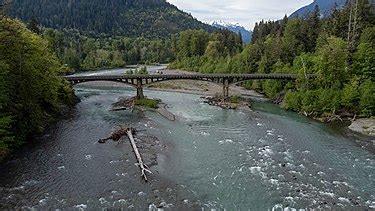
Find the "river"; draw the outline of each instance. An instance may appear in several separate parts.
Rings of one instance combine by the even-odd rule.
[[[136,93],[132,88],[88,83],[75,86],[76,94],[81,100],[70,116],[54,125],[31,146],[27,146],[16,152],[13,157],[0,165],[0,208],[33,208],[44,209],[73,208],[115,208],[156,209],[162,207],[167,210],[183,209],[270,210],[318,208],[375,208],[375,153],[366,145],[368,138],[352,133],[346,129],[316,122],[295,113],[285,111],[278,107],[266,102],[255,102],[254,112],[225,110],[204,104],[199,95],[145,90],[147,96],[161,99],[169,105],[169,110],[177,116],[177,121],[172,122],[154,112],[108,111],[112,103],[122,96],[131,96]],[[120,143],[109,142],[100,146],[96,140],[107,136],[115,126],[127,124],[142,130],[143,134],[157,137],[167,147],[157,155],[158,165],[151,167],[154,174],[150,176],[150,182],[146,183],[141,179],[128,140]],[[102,74],[121,73],[120,69],[98,72]]]

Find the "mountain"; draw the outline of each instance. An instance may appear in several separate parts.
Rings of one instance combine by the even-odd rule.
[[[290,17],[297,17],[295,16],[303,17],[314,11],[316,5],[319,6],[321,13],[323,16],[327,16],[330,15],[335,6],[337,5],[338,8],[342,8],[346,3],[347,0],[314,0],[314,2],[306,6],[301,8],[292,14]]]
[[[252,31],[248,30],[242,26],[238,24],[235,24],[227,23],[223,21],[218,21],[220,22],[214,22],[213,21],[212,26],[223,29],[227,29],[238,34],[239,33],[241,33],[242,37],[244,43],[250,43],[250,42],[252,38]]]
[[[131,37],[162,38],[169,37],[173,34],[189,29],[202,29],[213,32],[215,28],[207,24],[202,23],[190,15],[180,10],[175,6],[163,0],[13,0],[10,15],[21,19],[27,23],[31,18],[35,17],[42,26],[58,29],[70,28],[71,29],[76,29],[86,34],[97,35],[101,34],[108,35],[117,35]]]

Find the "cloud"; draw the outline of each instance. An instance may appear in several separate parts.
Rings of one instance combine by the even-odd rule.
[[[204,22],[211,23],[211,22],[220,20],[232,23],[238,23],[250,29],[254,27],[255,23],[264,20],[277,20],[282,18],[286,14],[290,14],[301,7],[310,4],[313,0],[233,0],[229,1],[219,0],[169,0],[167,1],[177,6],[178,8],[190,13],[195,17]]]

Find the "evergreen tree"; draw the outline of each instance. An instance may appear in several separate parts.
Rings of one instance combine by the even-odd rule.
[[[62,30],[67,29],[76,29],[86,36],[97,35],[102,34],[108,36],[123,36],[135,38],[142,37],[153,39],[168,38],[173,34],[190,29],[201,29],[211,32],[218,30],[214,27],[203,23],[164,0],[108,0],[104,1],[100,0],[83,0],[71,1],[51,0],[47,1],[43,0],[13,0],[10,11],[10,15],[27,22],[34,16],[38,18],[41,26],[51,28]]]
[[[375,36],[373,11],[366,0],[352,0],[359,3],[356,7],[357,12],[352,11],[352,21],[350,25],[350,7],[349,3],[345,8],[335,8],[330,17],[321,17],[318,6],[314,11],[304,18],[295,18],[289,19],[286,15],[282,21],[261,21],[255,25],[252,42],[241,51],[236,37],[223,31],[211,34],[204,56],[192,55],[189,46],[189,36],[184,35],[179,37],[177,42],[186,43],[185,47],[177,49],[177,54],[185,55],[170,65],[172,67],[207,73],[296,73],[298,77],[296,83],[288,83],[277,81],[253,81],[246,83],[246,87],[258,90],[271,97],[275,97],[279,92],[287,93],[283,102],[285,108],[304,113],[316,117],[324,117],[321,119],[333,119],[343,111],[364,116],[373,116],[375,112],[374,94],[375,84],[374,80],[375,66]],[[316,73],[319,77],[315,80],[307,79],[306,74]],[[348,46],[347,37],[349,31],[351,35],[352,42]]]
[[[316,44],[318,37],[320,33],[321,23],[320,16],[321,16],[319,8],[317,4],[314,10],[308,17],[306,21],[306,36],[307,34],[306,40],[305,47],[306,45],[306,50],[307,52],[311,52],[315,51]]]
[[[32,17],[27,26],[28,29],[33,32],[37,34],[41,34],[41,32],[38,21],[37,21],[36,17]]]

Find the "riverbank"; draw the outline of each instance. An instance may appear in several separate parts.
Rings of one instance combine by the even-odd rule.
[[[362,118],[364,119],[359,119],[352,122],[352,123],[348,128],[353,131],[369,136],[375,137],[375,119],[371,118]]]
[[[202,81],[172,80],[174,81],[166,81],[153,84],[144,88],[147,89],[166,92],[174,92],[191,94],[195,94],[204,96],[209,97],[222,95],[222,86],[218,84]],[[265,101],[269,100],[263,95],[253,90],[248,90],[243,87],[237,86],[230,86],[229,91],[230,96],[241,96],[255,98]],[[161,71],[165,74],[193,74],[196,72],[191,72],[180,70],[174,70],[168,69],[166,65],[162,65],[155,67],[149,67],[148,70],[150,74],[157,74],[158,71]],[[91,84],[96,85],[110,87],[125,87],[128,85],[118,83],[104,82],[90,82]],[[324,118],[315,118],[304,113],[301,114],[322,122],[328,122],[325,120],[334,121],[340,121],[340,114],[334,118],[330,117]],[[282,100],[281,95],[274,103],[279,104]],[[116,72],[125,72],[122,70],[117,70]],[[364,135],[368,135],[368,133],[364,133]],[[102,73],[94,73],[97,74],[104,74]],[[164,112],[159,112],[163,115]],[[104,71],[106,75],[108,72]]]
[[[168,82],[163,82],[152,85],[148,88],[150,88],[161,91],[173,91],[177,92],[184,93],[198,94],[206,96],[216,96],[222,94],[222,87],[216,84],[208,82],[194,81],[166,81]],[[348,128],[352,131],[360,133],[367,136],[375,136],[375,120],[370,118],[371,119],[358,119],[351,124]],[[267,99],[264,95],[259,93],[254,90],[249,90],[239,86],[231,86],[229,92],[231,96],[247,96],[259,98]],[[343,114],[332,117],[310,117],[324,123],[335,121],[340,121],[345,118],[349,120],[350,115],[350,121],[353,117],[349,114],[344,112]],[[195,74],[195,72],[191,72],[182,70],[173,70],[166,68],[162,70],[166,74]],[[274,99],[268,99],[275,104],[280,105],[283,99],[284,94],[281,94]],[[310,116],[305,113],[300,113],[308,117]]]
[[[193,94],[197,94],[205,96],[211,96],[222,95],[223,89],[221,85],[209,82],[202,81],[198,81],[190,80],[192,81],[182,80],[176,80],[172,81],[166,81],[154,84],[151,84],[148,88],[155,90],[162,91],[172,91],[182,93]],[[246,96],[259,98],[263,98],[265,96],[253,90],[249,90],[239,86],[229,86],[229,94],[232,96]],[[166,68],[162,69],[164,74],[195,74],[195,72],[191,72],[180,70],[173,70]]]
[[[233,210],[251,208],[257,210],[267,210],[276,207],[323,209],[368,209],[374,199],[370,187],[373,181],[373,167],[374,157],[372,152],[354,143],[355,140],[361,140],[362,136],[348,136],[332,128],[291,112],[286,112],[275,105],[256,101],[253,106],[257,112],[249,112],[225,110],[205,105],[198,95],[185,94],[148,90],[144,92],[149,98],[160,99],[169,106],[169,110],[177,115],[178,121],[169,121],[154,112],[143,112],[139,110],[114,112],[110,111],[112,104],[122,97],[130,97],[135,95],[135,89],[128,87],[115,87],[121,83],[112,83],[105,86],[88,84],[75,85],[76,94],[82,101],[76,107],[72,117],[58,123],[37,144],[22,151],[17,152],[12,160],[0,165],[0,209],[137,209],[176,209],[180,210],[221,209]],[[108,137],[113,129],[122,124],[127,124],[139,130],[139,149],[154,175],[149,175],[149,182],[145,183],[140,176],[140,169],[133,164],[137,162],[128,140],[117,143],[110,141],[105,144],[97,144],[98,139]],[[155,137],[167,148],[156,146],[142,146],[143,142],[157,145],[156,140],[147,140],[143,135]],[[223,192],[227,193],[228,197],[222,197]],[[155,153],[149,151],[156,151],[157,157],[155,164]]]
[[[57,111],[53,114],[48,116],[44,121],[45,121],[41,126],[39,131],[29,137],[28,141],[21,144],[14,148],[10,149],[0,147],[0,163],[4,162],[5,161],[12,156],[14,152],[19,150],[25,147],[31,146],[34,144],[34,140],[39,138],[43,133],[44,135],[46,131],[50,126],[55,124],[70,117],[74,110],[76,105],[81,101],[78,97],[74,95],[69,103],[70,104],[60,104],[59,106],[59,110]]]

